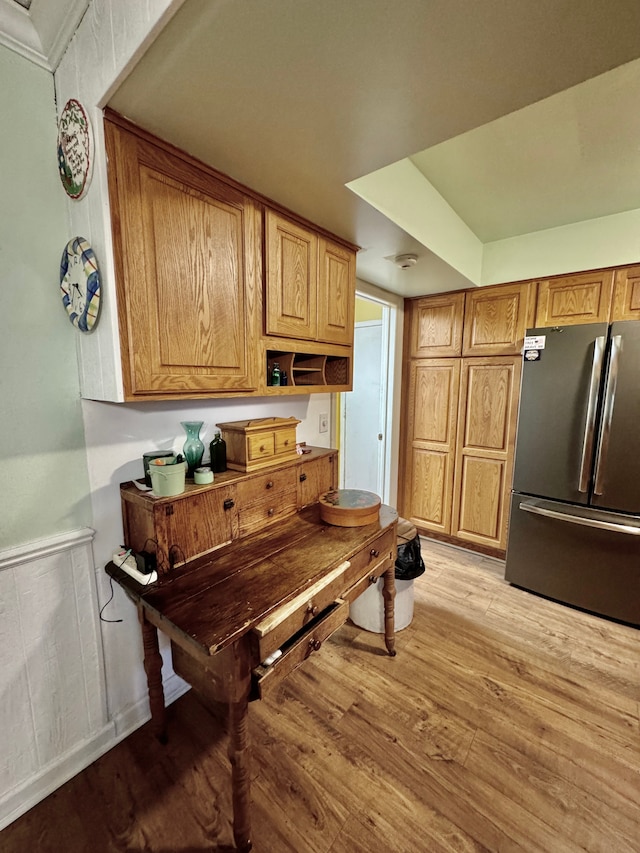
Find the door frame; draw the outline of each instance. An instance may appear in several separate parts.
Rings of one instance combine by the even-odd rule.
[[[382,308],[381,375],[381,387],[385,393],[381,394],[380,410],[382,434],[382,450],[379,456],[381,460],[378,480],[381,486],[380,495],[384,503],[395,506],[397,498],[398,448],[400,397],[400,380],[397,374],[401,367],[403,300],[394,294],[385,292],[374,286],[359,281],[357,285],[356,297],[379,304]],[[348,392],[341,392],[339,399],[340,410],[339,427],[340,469],[340,483],[344,484],[345,456],[346,411],[343,394]]]

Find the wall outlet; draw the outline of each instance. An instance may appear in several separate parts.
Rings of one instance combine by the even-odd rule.
[[[328,432],[329,417],[327,413],[321,413],[319,416],[319,433],[324,433]]]

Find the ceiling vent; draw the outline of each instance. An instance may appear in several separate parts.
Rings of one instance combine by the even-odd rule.
[[[407,269],[413,266],[417,263],[418,257],[416,254],[400,254],[395,257],[394,261],[396,265],[401,269]]]

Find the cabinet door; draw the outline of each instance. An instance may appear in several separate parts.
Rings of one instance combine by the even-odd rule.
[[[303,462],[296,467],[296,472],[298,479],[298,509],[318,501],[319,496],[332,489],[337,488],[337,454],[333,454]]]
[[[202,167],[106,121],[105,128],[107,142],[124,384],[127,398],[184,396],[221,391],[247,391],[256,388],[258,364],[253,348],[257,325],[255,321],[256,265],[253,260],[259,253],[257,212],[251,199],[212,176]]]
[[[421,528],[446,534],[450,533],[460,363],[459,359],[412,360],[410,367],[407,411],[406,446],[404,459],[402,515]]]
[[[627,268],[615,270],[615,278],[613,304],[611,321],[640,319],[640,265]]]
[[[317,340],[339,344],[352,345],[354,330],[355,278],[355,254],[347,249],[321,237],[319,241],[319,263],[317,312],[318,316],[317,333]]]
[[[465,296],[464,292],[460,292],[404,301],[409,315],[409,355],[414,358],[428,358],[448,356],[457,356],[461,355],[464,305]]]
[[[506,548],[506,530],[512,474],[522,357],[463,358],[461,373],[456,468],[454,490],[452,535],[479,544],[499,549]]]
[[[534,313],[534,306],[531,294],[536,291],[530,282],[514,285],[480,288],[466,293],[462,352],[464,356],[501,355],[519,354],[522,349],[526,329],[533,325]]]
[[[613,284],[613,270],[600,271],[539,281],[535,322],[535,327],[573,325],[609,321]]]
[[[234,486],[223,486],[205,490],[201,494],[189,495],[189,499],[179,499],[169,503],[163,503],[157,508],[156,528],[158,535],[158,543],[172,562],[180,564],[232,540],[237,534],[237,521],[236,492]]]
[[[265,258],[266,262],[265,279],[266,284],[265,309],[266,334],[298,339],[315,340],[317,328],[317,282],[318,240],[314,233],[268,209],[265,213]]]

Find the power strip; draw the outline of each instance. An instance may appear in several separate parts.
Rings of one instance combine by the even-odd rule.
[[[157,581],[157,573],[155,570],[148,574],[144,574],[138,570],[135,558],[129,550],[122,550],[113,553],[112,562],[128,574],[142,585],[149,585]]]

